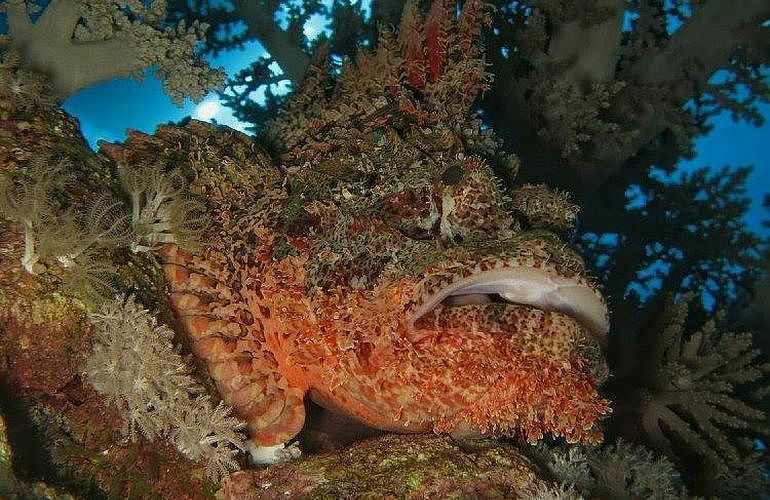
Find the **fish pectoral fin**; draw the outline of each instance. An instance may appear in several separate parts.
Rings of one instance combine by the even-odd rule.
[[[300,457],[302,453],[297,442],[292,443],[287,446],[285,442],[276,445],[266,446],[260,446],[252,440],[247,442],[247,449],[249,453],[251,462],[256,465],[269,465],[288,462],[296,459]]]

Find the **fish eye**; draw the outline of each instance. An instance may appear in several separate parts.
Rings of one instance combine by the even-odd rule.
[[[464,169],[458,164],[455,164],[445,169],[441,176],[441,179],[444,184],[448,186],[459,184],[463,179],[465,175]]]

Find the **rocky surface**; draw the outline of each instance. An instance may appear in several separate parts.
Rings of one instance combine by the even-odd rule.
[[[343,450],[305,457],[297,461],[273,466],[260,470],[237,472],[224,481],[216,497],[227,500],[243,499],[326,498],[406,498],[410,499],[461,498],[515,498],[535,490],[543,484],[534,465],[513,445],[490,440],[462,444],[449,438],[432,435],[394,435],[390,434],[360,442]]]

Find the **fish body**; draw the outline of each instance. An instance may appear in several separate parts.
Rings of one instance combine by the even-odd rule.
[[[288,223],[282,215],[292,196],[277,187],[269,203],[228,219],[214,243],[200,255],[192,255],[170,244],[163,251],[164,270],[172,289],[171,301],[192,342],[194,354],[205,360],[222,396],[248,422],[251,438],[262,447],[289,441],[304,425],[305,397],[374,427],[397,432],[449,432],[457,435],[522,433],[532,442],[548,432],[574,440],[599,438],[598,420],[608,412],[607,402],[598,395],[595,356],[607,331],[602,298],[585,276],[580,259],[551,232],[518,229],[501,195],[497,222],[483,216],[453,226],[453,232],[475,233],[477,238],[458,243],[441,238],[416,240],[403,234],[410,224],[384,214],[355,215],[333,200],[310,200],[301,211],[302,224]],[[575,301],[560,308],[547,295],[561,289],[573,294]],[[438,179],[432,189],[448,190],[461,200],[468,195],[459,185],[446,186]],[[475,159],[463,162],[464,169],[485,168],[484,178],[493,186],[491,170]],[[476,189],[480,174],[468,175],[468,191]],[[519,303],[502,299],[502,295],[519,297]]]
[[[103,151],[125,165],[139,159],[165,159],[192,172],[191,188],[206,200],[215,215],[208,246],[196,255],[166,244],[160,255],[170,288],[170,300],[196,354],[203,359],[222,396],[247,423],[254,446],[273,447],[291,440],[304,425],[306,397],[376,428],[400,432],[447,432],[456,435],[520,435],[534,442],[546,432],[572,441],[600,439],[599,422],[610,410],[596,388],[607,372],[601,354],[609,324],[606,305],[579,257],[561,239],[574,222],[578,208],[564,194],[529,185],[505,190],[492,166],[514,175],[518,164],[500,153],[498,141],[469,110],[474,98],[488,83],[473,26],[484,21],[483,5],[470,0],[457,20],[452,8],[433,8],[424,22],[415,8],[407,8],[398,36],[382,32],[376,53],[361,56],[332,84],[323,68],[315,67],[267,133],[276,150],[271,155],[241,134],[192,120],[183,127],[164,126],[151,136],[133,132],[126,145],[103,145]],[[447,38],[422,45],[418,40],[439,36]]]

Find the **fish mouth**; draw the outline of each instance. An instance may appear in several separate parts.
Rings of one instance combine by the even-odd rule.
[[[582,276],[564,277],[548,269],[518,266],[480,272],[438,288],[435,292],[423,293],[421,305],[414,310],[410,317],[410,325],[441,304],[451,306],[500,302],[528,306],[551,312],[560,312],[574,319],[592,335],[603,343],[609,330],[609,315],[607,305],[600,293]]]

